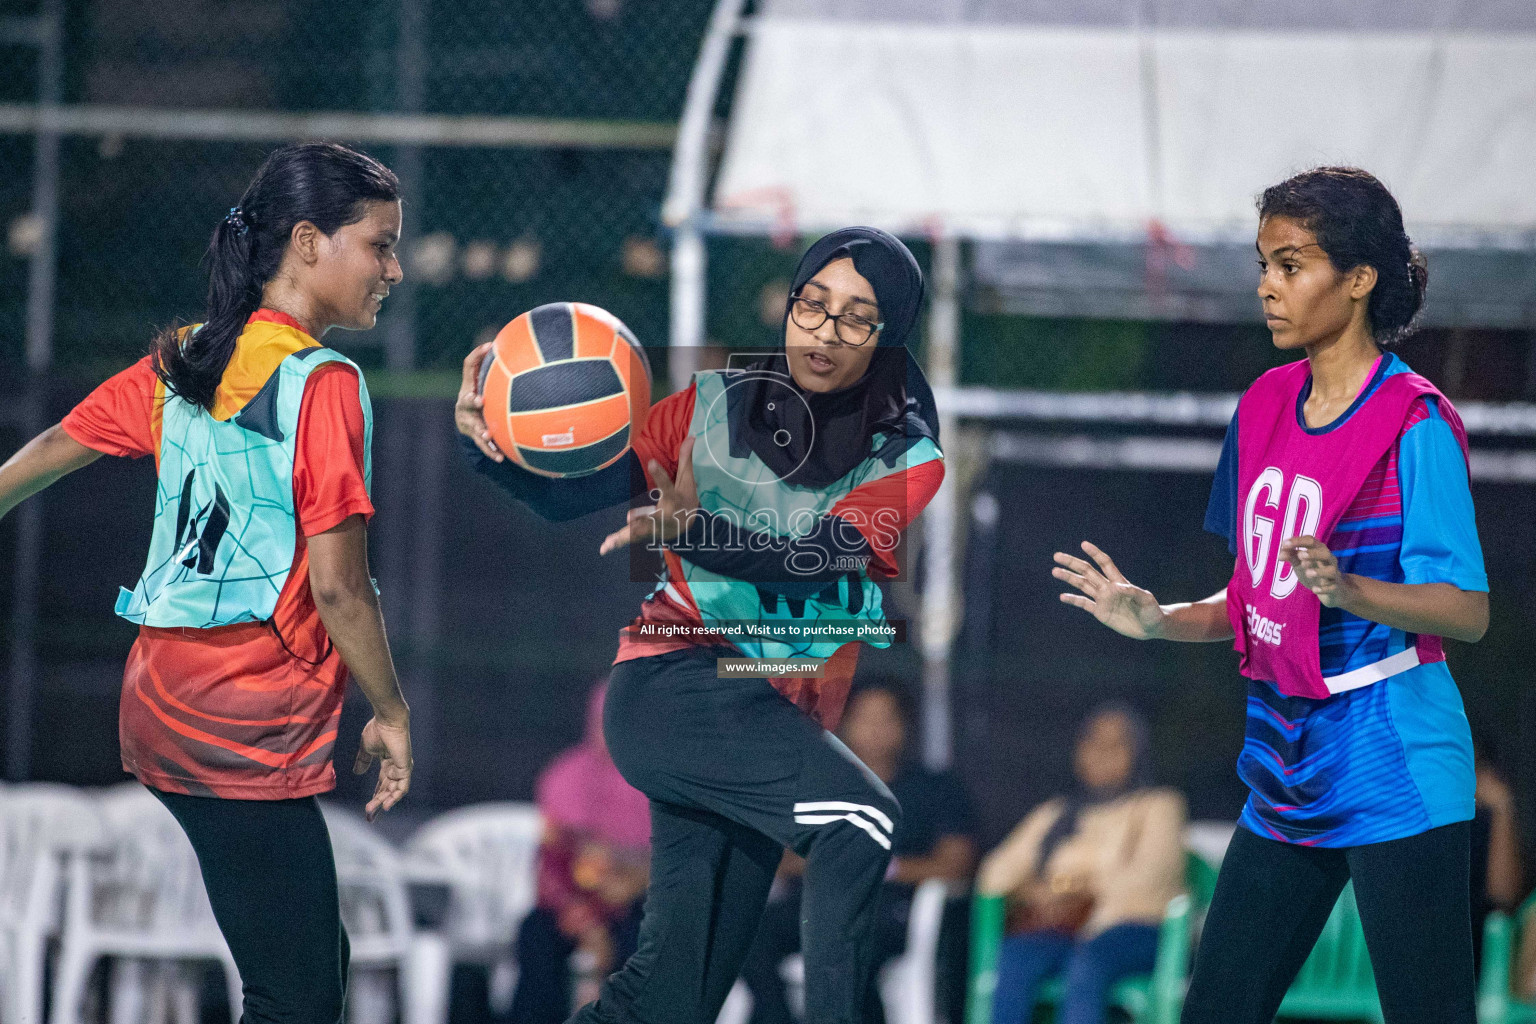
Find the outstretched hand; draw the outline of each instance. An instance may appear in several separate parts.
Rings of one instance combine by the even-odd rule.
[[[463,373],[460,390],[454,407],[455,425],[459,432],[472,440],[485,456],[498,463],[504,461],[505,456],[491,438],[483,413],[484,401],[479,389],[479,376],[483,360],[488,357],[494,342],[487,342],[472,349],[463,362]]]
[[[656,504],[629,509],[626,525],[604,539],[599,550],[602,555],[632,544],[658,541],[664,545],[672,543],[685,531],[699,505],[692,464],[695,439],[690,435],[679,449],[678,474],[675,483],[658,461],[650,460],[647,469],[656,486],[651,495]]]
[[[1082,592],[1060,594],[1061,601],[1089,611],[1099,621],[1122,635],[1135,639],[1146,639],[1159,637],[1165,614],[1152,594],[1126,580],[1109,556],[1090,542],[1084,541],[1081,546],[1092,562],[1061,552],[1055,553],[1052,575]]]
[[[393,726],[381,723],[375,716],[363,727],[359,749],[353,768],[354,773],[360,775],[367,772],[376,758],[380,760],[379,775],[374,795],[365,808],[366,819],[371,822],[380,810],[388,811],[408,793],[413,766],[411,742],[408,725]]]

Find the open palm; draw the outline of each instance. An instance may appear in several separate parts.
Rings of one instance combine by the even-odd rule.
[[[1085,540],[1081,546],[1092,562],[1059,551],[1053,556],[1057,566],[1051,571],[1054,577],[1076,588],[1081,593],[1062,593],[1059,598],[1064,602],[1089,611],[1099,621],[1122,635],[1136,639],[1149,639],[1158,635],[1165,615],[1152,593],[1127,581],[1106,553]]]

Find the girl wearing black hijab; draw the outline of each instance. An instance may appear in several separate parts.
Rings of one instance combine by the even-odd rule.
[[[800,261],[786,309],[782,350],[741,370],[699,373],[690,387],[657,403],[626,460],[590,477],[548,481],[506,463],[486,433],[476,382],[488,345],[469,353],[455,419],[476,468],[548,519],[569,519],[648,492],[654,504],[631,510],[626,525],[603,542],[603,554],[637,542],[663,548],[664,577],[621,637],[603,721],[609,753],[625,778],[650,798],[653,824],[651,882],[637,952],[573,1021],[711,1024],[738,974],[785,847],[807,858],[803,947],[806,964],[806,1018],[824,1024],[859,1022],[870,987],[874,908],[901,812],[889,789],[832,734],[848,692],[860,639],[882,647],[890,642],[876,581],[893,577],[899,536],[936,492],[943,474],[932,395],[904,344],[916,327],[923,291],[922,273],[905,245],[884,231],[859,227],[837,231],[816,242]],[[721,658],[827,659],[821,678],[718,677]]]

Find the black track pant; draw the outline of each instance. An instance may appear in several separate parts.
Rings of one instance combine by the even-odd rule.
[[[877,902],[900,809],[889,791],[843,744],[794,707],[763,679],[716,679],[716,658],[731,651],[696,649],[620,663],[611,674],[605,707],[605,737],[614,762],[627,780],[651,799],[652,871],[637,952],[603,985],[599,999],[572,1018],[582,1024],[712,1024],[741,967],[756,930],[784,846],[807,857],[802,935],[806,972],[806,1017],[818,1024],[854,1024],[859,1020],[872,962]]]
[[[244,996],[242,1024],[336,1024],[342,1019],[350,949],[340,918],[336,871],[328,832],[316,798],[263,801],[188,796],[151,790],[177,818],[196,852],[213,912],[240,972]]]
[[[1311,950],[1346,881],[1351,879],[1387,1024],[1473,1024],[1475,1018],[1469,884],[1469,822],[1459,822],[1403,839],[1343,849],[1309,848],[1262,838],[1239,826],[1223,862],[1210,912],[1204,927],[1182,1019],[1183,1024],[1270,1024],[1288,987]]]

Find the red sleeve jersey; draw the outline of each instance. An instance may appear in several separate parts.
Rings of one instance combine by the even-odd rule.
[[[135,458],[158,453],[160,420],[156,391],[158,382],[153,370],[150,356],[146,356],[98,387],[61,421],[62,430],[78,443],[107,455]]]
[[[650,411],[645,425],[634,444],[634,451],[644,471],[648,484],[654,484],[649,463],[655,460],[672,479],[676,479],[680,450],[687,437],[693,414],[696,395],[696,385],[691,383],[686,390],[668,396],[655,404]]]
[[[335,787],[331,759],[346,677],[346,667],[328,639],[310,590],[307,537],[335,528],[351,515],[371,516],[374,510],[364,483],[364,422],[356,370],[336,362],[316,369],[308,379],[298,421],[293,482],[296,534],[293,564],[270,622],[241,624],[213,629],[141,628],[126,667],[119,723],[124,767],[147,784],[163,790],[244,799],[279,799],[309,796]],[[61,427],[78,443],[106,454],[129,457],[158,456],[163,392],[147,357],[105,382],[65,417]],[[242,351],[221,382],[221,395],[240,387],[249,394],[249,382],[237,380],[256,362]]]
[[[293,478],[296,516],[306,536],[330,530],[351,514],[371,516],[374,510],[364,484],[364,425],[356,372],[344,363],[329,363],[317,369],[308,380],[301,405]],[[69,436],[82,445],[107,455],[135,458],[158,454],[160,427],[159,384],[148,355],[103,383],[64,417],[60,425]],[[347,446],[349,458],[333,457],[339,441]]]
[[[899,573],[895,553],[903,534],[937,492],[944,475],[944,462],[935,460],[888,475],[854,489],[834,505],[829,514],[842,516],[864,536],[872,550],[869,572],[874,579],[892,579]],[[687,589],[676,554],[664,552],[670,584],[643,602],[640,616],[622,632],[615,663],[686,649],[699,643],[685,639],[642,640],[637,627],[642,623],[702,626],[702,620]],[[829,659],[822,678],[775,678],[772,685],[827,729],[835,728],[842,712],[856,667],[859,643],[846,644]],[[654,483],[649,462],[656,461],[675,481],[680,450],[689,433],[697,389],[691,386],[656,403],[634,447],[649,483]]]

